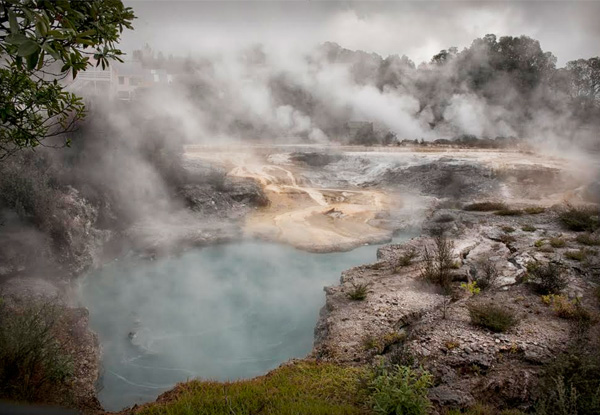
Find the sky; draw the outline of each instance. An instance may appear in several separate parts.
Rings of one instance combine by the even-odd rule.
[[[131,0],[124,3],[133,8],[138,18],[134,22],[135,32],[127,31],[123,37],[122,48],[130,52],[148,43],[152,48],[165,54],[183,55],[237,50],[256,43],[294,53],[307,51],[317,45],[327,41],[335,42],[348,49],[360,49],[386,56],[391,54],[406,55],[416,63],[430,60],[435,53],[452,46],[467,47],[476,38],[489,33],[517,36],[523,34],[539,40],[543,49],[553,52],[562,67],[568,60],[600,56],[600,1],[405,1],[399,2],[362,1],[189,1]]]

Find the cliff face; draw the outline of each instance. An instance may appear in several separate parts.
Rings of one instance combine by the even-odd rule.
[[[591,252],[585,264],[568,258],[567,252],[586,247],[576,241],[577,233],[566,231],[561,227],[555,209],[549,209],[543,213],[506,217],[485,213],[445,210],[434,211],[424,224],[425,234],[403,244],[386,246],[380,249],[376,263],[351,269],[343,273],[339,285],[325,288],[326,301],[315,331],[314,357],[347,364],[363,364],[381,358],[400,364],[421,364],[436,376],[436,386],[431,390],[430,398],[439,405],[468,406],[478,401],[527,407],[535,401],[538,377],[545,365],[551,362],[579,338],[597,338],[598,326],[584,333],[577,333],[577,324],[558,315],[526,281],[528,275],[527,264],[560,261],[567,284],[563,294],[570,301],[576,301],[589,310],[597,310],[598,305],[594,293],[600,259],[596,251]],[[453,245],[453,282],[448,292],[422,279],[425,249],[434,253],[433,237],[426,232],[444,225],[448,239]],[[473,325],[469,313],[470,306],[489,303],[504,307],[516,316],[518,324],[503,334]],[[475,281],[486,265],[491,263],[498,274],[493,285],[474,294],[459,284]],[[348,295],[360,284],[368,286],[366,300],[352,301]]]

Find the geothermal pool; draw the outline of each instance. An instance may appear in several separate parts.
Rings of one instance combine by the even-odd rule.
[[[149,261],[136,258],[120,259],[85,277],[80,286],[81,302],[89,309],[91,328],[98,333],[102,349],[102,376],[100,380],[99,399],[106,410],[115,411],[134,404],[151,401],[178,382],[197,377],[220,380],[247,378],[263,374],[288,359],[305,356],[312,348],[314,329],[320,308],[324,305],[323,287],[338,283],[342,271],[353,266],[376,261],[377,246],[363,246],[349,252],[321,254],[304,252],[288,246],[255,241],[237,243],[190,250],[178,256]],[[408,234],[394,241],[409,239]]]

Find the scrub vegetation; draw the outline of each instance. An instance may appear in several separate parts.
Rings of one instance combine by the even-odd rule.
[[[209,414],[213,415],[286,414],[394,414],[425,415],[431,404],[427,398],[427,392],[433,378],[427,372],[400,366],[388,368],[344,367],[334,364],[309,361],[301,361],[285,365],[264,376],[248,380],[226,383],[197,380],[178,385],[173,391],[169,392],[157,403],[144,406],[137,413],[143,415],[165,414],[176,415]]]
[[[73,371],[71,357],[65,353],[55,334],[58,327],[59,314],[55,305],[49,301],[21,306],[8,306],[0,297],[0,398],[8,399],[34,401],[56,402],[57,397],[63,401],[68,398],[71,377]]]

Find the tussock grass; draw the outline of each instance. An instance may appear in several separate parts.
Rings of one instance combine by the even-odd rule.
[[[528,232],[534,232],[538,229],[531,225],[524,225],[522,228],[523,231]]]
[[[556,237],[549,239],[550,245],[554,248],[561,248],[566,246],[566,242],[564,239]]]

